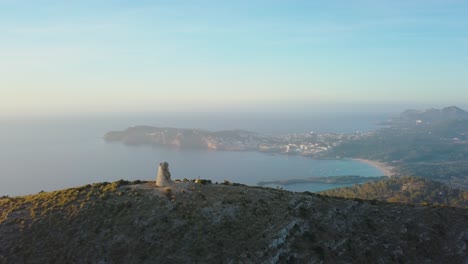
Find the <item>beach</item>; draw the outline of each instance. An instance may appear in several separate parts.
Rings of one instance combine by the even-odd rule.
[[[382,172],[384,176],[391,177],[395,175],[395,174],[393,171],[393,167],[392,167],[387,164],[383,162],[365,159],[355,158],[356,159],[351,159],[353,160],[368,164],[376,168]]]

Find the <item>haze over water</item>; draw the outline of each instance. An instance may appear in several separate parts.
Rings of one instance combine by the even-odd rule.
[[[298,156],[269,155],[261,153],[171,149],[165,148],[124,146],[118,143],[105,143],[101,137],[110,130],[121,130],[132,125],[149,125],[207,129],[211,130],[234,129],[244,129],[266,134],[280,135],[295,132],[302,133],[311,131],[322,132],[345,132],[368,131],[376,128],[376,122],[386,119],[386,114],[331,114],[327,115],[301,114],[251,114],[189,113],[169,114],[149,114],[91,115],[84,117],[6,121],[0,121],[0,145],[3,149],[0,153],[0,195],[19,195],[66,188],[90,183],[123,179],[132,180],[154,180],[158,162],[169,161],[174,178],[204,178],[220,182],[227,180],[255,186],[258,181],[303,178],[314,176],[359,175],[366,176],[381,176],[380,171],[366,164],[352,161],[315,160]],[[302,191],[316,191],[337,186],[331,185],[308,184],[299,186],[291,186],[291,190]]]
[[[246,129],[268,134],[319,132],[350,132],[371,130],[375,122],[386,120],[386,115],[357,113],[374,113],[375,109],[389,109],[397,114],[409,108],[421,109],[454,105],[466,108],[468,76],[465,71],[468,67],[468,3],[464,1],[413,1],[393,0],[371,1],[275,1],[269,0],[207,1],[31,1],[0,1],[0,194],[21,194],[67,187],[96,181],[126,179],[153,179],[157,162],[167,159],[172,165],[175,177],[203,177],[222,180],[242,181],[239,175],[263,175],[276,179],[291,175],[325,174],[339,166],[335,164],[325,171],[313,171],[320,166],[312,161],[298,157],[273,157],[261,154],[176,151],[105,144],[100,137],[109,130],[120,130],[132,125],[148,125],[217,130],[232,129]],[[262,159],[271,171],[259,170]],[[249,161],[257,159],[258,166],[250,165]],[[159,113],[139,115],[130,112]],[[195,114],[191,112],[209,112],[213,114]],[[285,173],[280,166],[292,170]],[[236,163],[236,169],[226,169]],[[37,116],[50,116],[44,120]],[[95,115],[91,113],[115,113]]]

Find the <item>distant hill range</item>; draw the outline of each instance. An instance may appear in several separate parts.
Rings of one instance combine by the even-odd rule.
[[[442,109],[433,109],[435,108],[424,110],[407,110],[400,114],[400,121],[407,122],[423,122],[427,123],[428,122],[432,123],[451,120],[457,120],[468,119],[468,112],[455,106],[450,106]]]
[[[238,186],[215,184],[177,183],[165,188],[155,187],[154,182],[138,183],[120,182],[95,184],[64,190],[20,197],[0,197],[0,263],[455,263],[465,263],[468,259],[468,227],[466,219],[468,210],[464,208],[436,206],[420,206],[332,197],[309,193],[296,193],[269,188]]]

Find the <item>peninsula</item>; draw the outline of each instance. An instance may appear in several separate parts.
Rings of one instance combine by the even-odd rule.
[[[361,135],[360,133],[352,134],[346,134],[330,133],[318,134],[313,132],[300,134],[291,134],[283,136],[269,136],[243,130],[210,131],[198,129],[142,126],[132,126],[123,131],[112,131],[105,134],[103,139],[109,142],[120,142],[129,145],[146,145],[161,146],[181,148],[194,148],[212,150],[243,151],[256,151],[268,153],[272,153],[292,155],[300,155],[318,158],[329,149],[343,142],[351,140],[357,140]]]

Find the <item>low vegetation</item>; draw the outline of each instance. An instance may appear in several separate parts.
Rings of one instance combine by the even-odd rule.
[[[371,200],[373,199],[391,202],[397,202],[419,204],[428,205],[428,204],[464,207],[468,207],[468,191],[451,188],[442,183],[419,177],[414,177],[406,176],[404,177],[394,177],[389,179],[361,184],[356,185],[349,187],[334,189],[321,192],[321,194],[349,198],[358,198]]]

